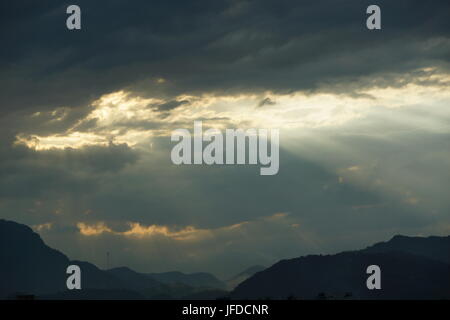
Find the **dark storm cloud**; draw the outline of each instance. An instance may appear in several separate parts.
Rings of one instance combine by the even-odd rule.
[[[96,189],[102,175],[110,173],[116,173],[129,164],[136,162],[138,158],[137,154],[126,145],[88,146],[78,150],[68,148],[61,150],[36,151],[19,145],[12,147],[2,147],[2,154],[0,176],[2,177],[0,185],[0,198],[15,197],[38,197],[44,193],[45,197],[62,193],[71,193],[78,195],[91,192]]]
[[[336,90],[336,83],[351,82],[367,76],[377,77],[381,81],[385,72],[393,75],[432,65],[447,68],[450,55],[448,14],[450,7],[449,1],[377,1],[382,10],[382,31],[370,31],[365,28],[366,9],[370,1],[231,1],[135,1],[132,6],[124,1],[77,1],[82,10],[82,31],[68,31],[65,26],[67,2],[43,1],[35,2],[3,1],[1,5],[0,28],[1,43],[0,64],[2,71],[0,78],[2,112],[19,109],[85,105],[102,94],[124,88],[143,95],[173,96],[181,93],[228,92],[253,92],[263,90],[290,92],[298,90]],[[162,78],[168,81],[161,83],[155,81]]]

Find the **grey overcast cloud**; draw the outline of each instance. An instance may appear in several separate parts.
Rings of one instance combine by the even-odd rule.
[[[373,1],[340,0],[298,1],[291,0],[165,1],[75,1],[81,9],[81,30],[66,29],[66,7],[75,3],[62,1],[15,1],[0,2],[0,218],[30,225],[48,245],[62,251],[72,259],[86,260],[106,269],[106,252],[110,253],[109,267],[128,266],[140,272],[184,271],[209,271],[224,279],[253,265],[269,266],[280,260],[308,254],[329,253],[361,248],[397,234],[421,236],[450,234],[450,41],[450,1],[375,1],[381,9],[381,30],[366,29],[366,9]],[[259,166],[177,166],[170,161],[171,132],[179,127],[191,130],[198,119],[206,128],[264,128],[280,130],[280,169],[274,176],[259,176]]]

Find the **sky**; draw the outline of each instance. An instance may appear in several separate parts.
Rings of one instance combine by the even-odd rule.
[[[381,9],[381,30],[366,29],[366,9],[373,1],[339,0],[299,1],[295,0],[161,1],[75,1],[81,9],[81,30],[66,29],[66,8],[73,3],[62,1],[6,1],[0,3],[0,206],[0,217],[32,226],[48,244],[75,259],[86,260],[106,268],[106,252],[110,252],[110,267],[127,266],[142,272],[182,271],[186,272],[209,271],[224,279],[254,264],[269,266],[279,260],[307,254],[324,254],[364,247],[397,235],[450,235],[450,26],[448,1],[375,1]],[[179,127],[191,130],[198,119],[205,128],[263,128],[280,130],[280,165],[278,175],[261,176],[257,165],[174,165],[171,161],[171,132]]]

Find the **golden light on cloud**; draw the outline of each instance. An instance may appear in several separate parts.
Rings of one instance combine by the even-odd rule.
[[[39,136],[35,135],[27,137],[22,135],[16,136],[16,144],[21,144],[25,145],[29,148],[37,150],[48,150],[53,148],[57,149],[61,149],[70,148],[77,149],[86,146],[92,146],[96,145],[107,146],[109,142],[102,137],[95,134],[79,132],[74,132],[64,135]]]
[[[120,233],[125,236],[141,238],[145,237],[149,237],[157,235],[161,235],[176,240],[187,240],[196,238],[204,234],[207,230],[200,230],[195,228],[191,226],[188,226],[178,231],[174,231],[170,230],[167,226],[159,226],[157,225],[143,226],[138,223],[129,223],[130,229],[124,232]]]
[[[91,224],[80,222],[76,224],[80,233],[85,236],[96,236],[104,234],[110,234],[128,237],[131,238],[143,238],[155,236],[162,236],[177,240],[192,240],[207,235],[209,231],[206,229],[197,229],[191,226],[186,227],[178,230],[171,230],[168,226],[153,225],[145,226],[135,222],[128,222],[128,230],[124,231],[115,231],[110,228],[103,222],[99,222]]]
[[[275,214],[252,221],[245,221],[222,227],[209,229],[205,228],[198,228],[191,226],[186,226],[182,228],[169,228],[168,226],[160,225],[148,225],[146,226],[136,222],[127,222],[128,229],[124,231],[116,231],[107,226],[104,222],[98,222],[90,224],[82,222],[77,223],[77,227],[80,233],[84,236],[98,236],[104,234],[108,234],[130,238],[141,239],[155,237],[163,237],[178,241],[196,241],[208,239],[232,232],[240,232],[248,225],[262,223],[272,223],[276,221],[280,221],[288,217],[289,213],[275,213]],[[293,225],[289,222],[286,222],[288,226]]]
[[[111,233],[113,232],[110,228],[106,226],[104,222],[101,222],[94,224],[89,225],[85,223],[80,222],[76,224],[78,228],[80,233],[85,236],[95,236],[100,235],[104,233]]]

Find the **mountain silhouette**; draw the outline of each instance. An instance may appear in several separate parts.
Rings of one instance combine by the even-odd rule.
[[[450,264],[450,236],[444,237],[438,237],[434,236],[426,237],[410,237],[399,235],[395,235],[390,241],[377,243],[363,250],[364,252],[373,253],[380,253],[397,251],[409,253],[441,261]]]
[[[388,242],[377,244],[364,250],[349,252],[345,252],[333,255],[313,255],[281,261],[255,275],[238,285],[231,294],[231,298],[248,299],[259,299],[263,298],[282,299],[292,298],[303,299],[330,298],[342,299],[346,298],[359,299],[450,299],[450,266],[446,261],[446,253],[450,252],[449,237],[435,237],[425,238],[401,237],[397,236]],[[366,272],[368,265],[378,265],[381,270],[381,290],[369,290],[366,285],[366,281],[369,276]]]
[[[27,226],[4,220],[0,220],[0,275],[2,279],[0,282],[0,297],[4,297],[16,293],[38,293],[45,294],[57,292],[66,289],[66,268],[70,265],[70,261],[64,254],[45,245],[40,236]]]
[[[0,219],[0,275],[3,279],[0,283],[0,299],[11,298],[19,296],[32,296],[42,299],[179,299],[189,296],[207,298],[213,298],[226,295],[226,291],[219,291],[226,285],[211,274],[205,273],[186,274],[179,272],[156,273],[148,275],[136,272],[126,267],[116,268],[105,271],[88,262],[74,260],[72,261],[62,253],[47,246],[37,233],[25,225]],[[66,270],[69,265],[78,265],[81,270],[81,284],[82,290],[67,290],[66,283],[67,277]]]
[[[239,278],[250,277],[241,283],[229,294],[223,290],[225,283],[208,273],[199,273],[187,274],[179,272],[171,272],[144,274],[125,267],[103,270],[88,262],[80,261],[72,261],[62,253],[47,246],[36,232],[27,226],[13,222],[0,220],[0,299],[10,298],[33,297],[40,299],[217,299],[227,297],[234,299],[259,299],[263,298],[280,299],[292,298],[303,299],[331,299],[450,299],[450,237],[416,237],[396,236],[386,242],[378,243],[363,250],[339,253],[334,255],[313,255],[280,261],[267,269],[257,266],[250,268],[230,279],[239,282]],[[81,282],[82,290],[67,290],[66,285],[67,276],[66,268],[73,263],[81,268]],[[366,272],[368,265],[378,265],[381,269],[381,290],[368,290],[365,282],[369,276]]]
[[[67,290],[66,283],[67,277],[66,270],[69,265],[78,265],[82,271],[81,285],[83,290],[96,289],[100,290],[123,289],[128,286],[118,278],[98,268],[94,265],[90,263],[82,261],[72,261],[62,253],[47,246],[36,232],[27,226],[10,221],[0,220],[0,274],[3,280],[0,283],[0,297],[4,298],[19,293],[24,293],[38,295],[44,295],[53,294]]]
[[[147,298],[152,299],[169,299],[189,294],[195,291],[194,288],[186,286],[171,286],[155,280],[146,274],[139,273],[127,267],[120,267],[107,270],[107,272],[122,281],[128,289],[135,291]]]
[[[139,273],[127,267],[119,267],[107,270],[108,273],[120,279],[124,282],[127,283],[129,287],[137,289],[149,288],[153,288],[158,289],[167,287],[160,282],[156,281],[150,277],[146,276],[145,274]]]

